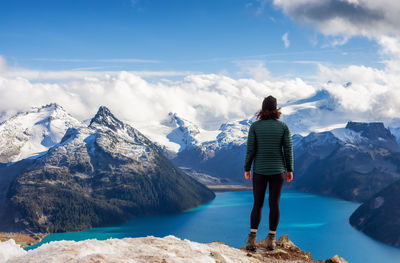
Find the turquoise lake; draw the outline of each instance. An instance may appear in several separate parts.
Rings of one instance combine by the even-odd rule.
[[[371,262],[400,263],[400,249],[376,241],[351,227],[348,221],[349,216],[360,204],[333,198],[284,189],[281,198],[281,214],[280,221],[277,231],[277,237],[287,233],[290,239],[303,250],[311,252],[314,259],[324,260],[338,254],[351,263],[367,263]],[[101,240],[110,238],[139,237],[151,235],[161,237],[172,234],[180,238],[205,243],[216,241],[222,241],[233,247],[239,248],[245,245],[250,226],[250,214],[253,202],[252,191],[237,191],[216,193],[216,198],[205,205],[176,214],[168,214],[137,217],[124,224],[111,227],[95,228],[83,231],[51,234],[40,243],[27,249],[38,247],[44,243],[56,240],[82,240],[95,238]],[[258,233],[258,241],[265,237],[268,227],[268,210],[267,193],[264,206],[262,217]]]

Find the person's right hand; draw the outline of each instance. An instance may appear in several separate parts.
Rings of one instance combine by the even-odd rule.
[[[287,172],[285,177],[286,181],[287,182],[291,182],[293,179],[293,172]]]

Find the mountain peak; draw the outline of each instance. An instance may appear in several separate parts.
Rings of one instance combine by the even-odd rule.
[[[106,115],[112,115],[111,111],[105,106],[100,106],[98,110],[97,114]]]
[[[387,129],[383,126],[385,125],[381,122],[361,122],[349,121],[346,126],[347,129],[351,129],[357,132],[364,131],[368,129],[375,129],[382,130]]]
[[[168,118],[163,120],[161,123],[163,125],[175,128],[187,129],[192,131],[196,134],[198,134],[200,132],[198,127],[197,124],[194,123],[184,118],[183,118],[175,112],[169,112],[168,114]]]
[[[361,133],[362,136],[370,138],[375,138],[379,137],[386,138],[394,139],[393,136],[390,131],[386,128],[382,122],[372,122],[368,123],[364,122],[357,122],[349,121],[346,126],[346,129],[348,129]]]
[[[21,114],[25,114],[31,112],[36,112],[51,111],[55,111],[60,110],[65,112],[64,108],[60,105],[54,102],[41,106],[37,107],[32,107],[31,110],[30,110],[26,112],[21,112]]]
[[[190,122],[186,120],[179,116],[178,115],[176,112],[169,112],[168,114],[170,122],[174,123],[177,126],[183,126],[187,123]]]
[[[90,127],[99,127],[104,126],[109,128],[115,131],[124,127],[124,123],[117,119],[106,106],[100,106],[96,114],[91,120],[89,126]]]
[[[46,105],[37,107],[33,107],[29,110],[25,112],[20,112],[0,124],[0,143],[3,147],[0,150],[0,163],[7,163],[16,162],[22,159],[29,158],[35,158],[44,154],[51,147],[60,142],[68,128],[82,127],[81,123],[66,112],[61,106],[56,103],[51,103]]]
[[[64,108],[60,105],[54,102],[47,104],[41,107],[42,108],[51,108],[58,109],[62,109]]]

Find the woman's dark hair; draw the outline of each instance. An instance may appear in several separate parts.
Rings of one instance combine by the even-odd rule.
[[[279,119],[281,114],[280,109],[282,108],[277,108],[277,103],[276,98],[270,95],[270,96],[264,98],[262,105],[262,109],[257,112],[256,113],[256,118],[259,120],[278,119]]]

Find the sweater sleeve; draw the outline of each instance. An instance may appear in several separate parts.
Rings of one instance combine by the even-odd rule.
[[[247,147],[245,161],[244,165],[244,169],[245,171],[249,171],[251,170],[251,166],[255,155],[256,149],[256,136],[253,123],[250,127],[249,130],[247,141]]]
[[[293,148],[291,134],[289,129],[287,125],[285,123],[284,127],[283,144],[283,148],[285,160],[285,164],[287,172],[293,172],[294,168],[293,162]]]

